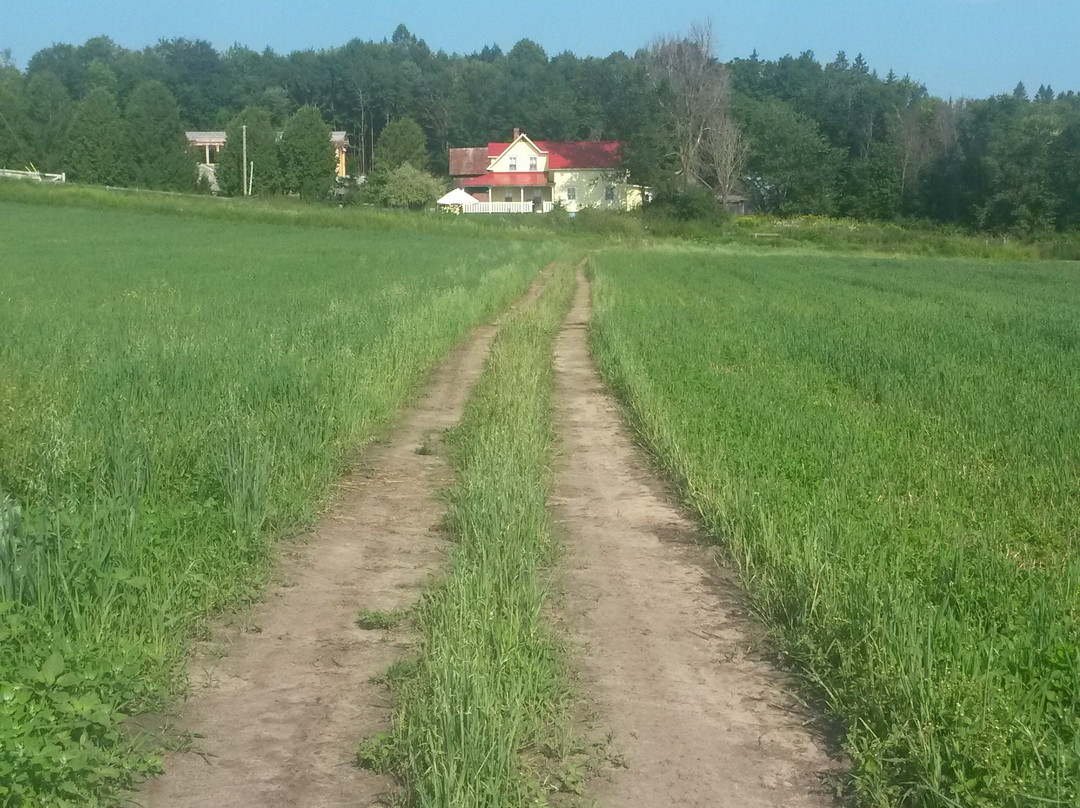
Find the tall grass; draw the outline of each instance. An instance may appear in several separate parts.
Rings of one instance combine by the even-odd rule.
[[[455,539],[450,577],[427,593],[416,612],[422,639],[420,657],[412,675],[399,683],[391,759],[409,786],[410,806],[511,808],[544,803],[543,791],[523,755],[551,738],[552,726],[565,719],[565,686],[554,643],[545,628],[542,613],[547,587],[544,571],[555,555],[546,504],[553,439],[551,420],[552,340],[567,310],[574,288],[572,270],[564,263],[555,270],[535,305],[524,307],[503,324],[460,426],[450,436],[458,478],[449,493],[448,525]]]
[[[757,609],[777,629],[780,646],[816,686],[846,727],[846,744],[855,764],[853,786],[862,804],[880,806],[1074,806],[1080,803],[1080,555],[1080,274],[1069,264],[740,256],[685,250],[609,251],[595,257],[595,321],[590,335],[599,361],[649,446],[738,564]]]
[[[451,239],[411,232],[355,232],[111,209],[0,202],[0,479],[0,805],[92,805],[155,764],[153,756],[134,754],[122,726],[125,713],[152,705],[175,685],[186,641],[209,613],[254,593],[265,574],[274,539],[313,519],[350,457],[421,383],[434,363],[473,326],[507,305],[559,248],[500,239]]]

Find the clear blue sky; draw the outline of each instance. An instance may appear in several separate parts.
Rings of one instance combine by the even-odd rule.
[[[1044,82],[1056,90],[1080,90],[1080,0],[786,0],[593,0],[552,0],[515,4],[500,0],[413,0],[409,2],[330,3],[323,0],[229,0],[218,3],[183,3],[176,0],[106,0],[84,3],[73,0],[1,0],[0,5],[0,51],[8,47],[21,69],[35,52],[54,43],[78,44],[103,33],[125,48],[139,49],[163,38],[205,38],[220,50],[238,42],[259,51],[268,46],[279,52],[338,46],[354,38],[379,40],[388,37],[400,22],[433,48],[468,53],[494,42],[506,50],[523,37],[539,42],[551,56],[567,49],[581,55],[604,55],[620,49],[630,54],[659,34],[684,32],[694,20],[712,19],[723,59],[749,55],[755,48],[764,59],[813,50],[819,60],[829,61],[841,48],[852,58],[861,51],[872,68],[884,75],[890,68],[925,83],[933,95],[979,97],[1011,91],[1022,80],[1031,94]]]

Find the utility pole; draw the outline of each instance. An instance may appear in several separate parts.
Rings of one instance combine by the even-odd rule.
[[[242,126],[242,180],[243,186],[242,195],[247,196],[251,194],[248,186],[248,168],[247,153],[246,124]]]

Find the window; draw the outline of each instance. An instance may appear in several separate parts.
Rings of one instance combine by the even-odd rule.
[[[615,201],[615,189],[613,185],[608,185],[605,190],[605,201],[610,203]]]
[[[577,197],[576,191],[576,187],[570,186],[566,188],[566,200],[569,202],[576,201]]]
[[[512,190],[508,189],[504,192],[504,202],[513,202],[513,194]]]
[[[517,171],[517,156],[510,156],[508,159],[508,167],[509,171]]]
[[[538,158],[535,156],[529,156],[529,170],[534,172],[538,170]]]

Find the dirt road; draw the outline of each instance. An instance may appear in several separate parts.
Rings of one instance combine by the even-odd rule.
[[[836,767],[804,725],[805,717],[785,691],[785,679],[757,656],[746,654],[755,626],[740,607],[738,583],[709,560],[692,523],[674,506],[628,435],[615,404],[602,385],[588,351],[585,326],[589,316],[589,288],[582,275],[571,314],[556,344],[556,420],[562,443],[555,500],[555,518],[567,543],[565,616],[575,631],[576,660],[586,693],[597,700],[601,724],[611,731],[615,748],[625,757],[626,767],[593,782],[589,795],[606,808],[725,808],[817,808],[833,804],[818,775]]]
[[[358,608],[391,609],[410,606],[445,558],[438,528],[444,509],[436,498],[449,473],[439,453],[417,453],[418,447],[438,445],[443,431],[460,420],[467,394],[479,375],[496,328],[489,325],[478,329],[436,372],[426,395],[406,412],[384,443],[366,452],[361,468],[344,482],[342,496],[281,571],[286,584],[274,588],[252,614],[246,631],[227,631],[216,646],[203,650],[192,669],[193,691],[184,706],[181,729],[198,734],[190,751],[168,756],[164,775],[146,784],[137,801],[152,808],[320,808],[375,805],[391,785],[389,779],[355,767],[352,756],[361,736],[388,727],[390,697],[385,688],[369,682],[405,653],[380,631],[363,631],[354,624]]]
[[[563,443],[554,512],[568,546],[566,616],[576,632],[575,667],[628,765],[595,782],[589,795],[602,807],[817,808],[831,804],[817,775],[833,768],[785,691],[784,678],[747,652],[753,625],[740,610],[737,584],[707,561],[691,523],[676,510],[633,446],[587,352],[584,326],[588,317],[588,288],[581,277],[573,311],[556,345],[557,417]],[[356,768],[352,757],[359,739],[389,725],[389,693],[369,680],[407,652],[383,631],[363,631],[354,624],[358,608],[391,609],[409,606],[445,560],[438,493],[450,474],[438,451],[443,430],[456,424],[497,329],[480,328],[437,370],[427,394],[407,412],[385,442],[365,453],[362,468],[346,480],[335,508],[281,565],[283,584],[274,588],[241,629],[228,630],[201,651],[192,669],[193,691],[184,706],[180,729],[195,734],[191,750],[168,756],[165,775],[147,784],[135,800],[151,808],[329,808],[376,805],[392,785],[388,778]]]

